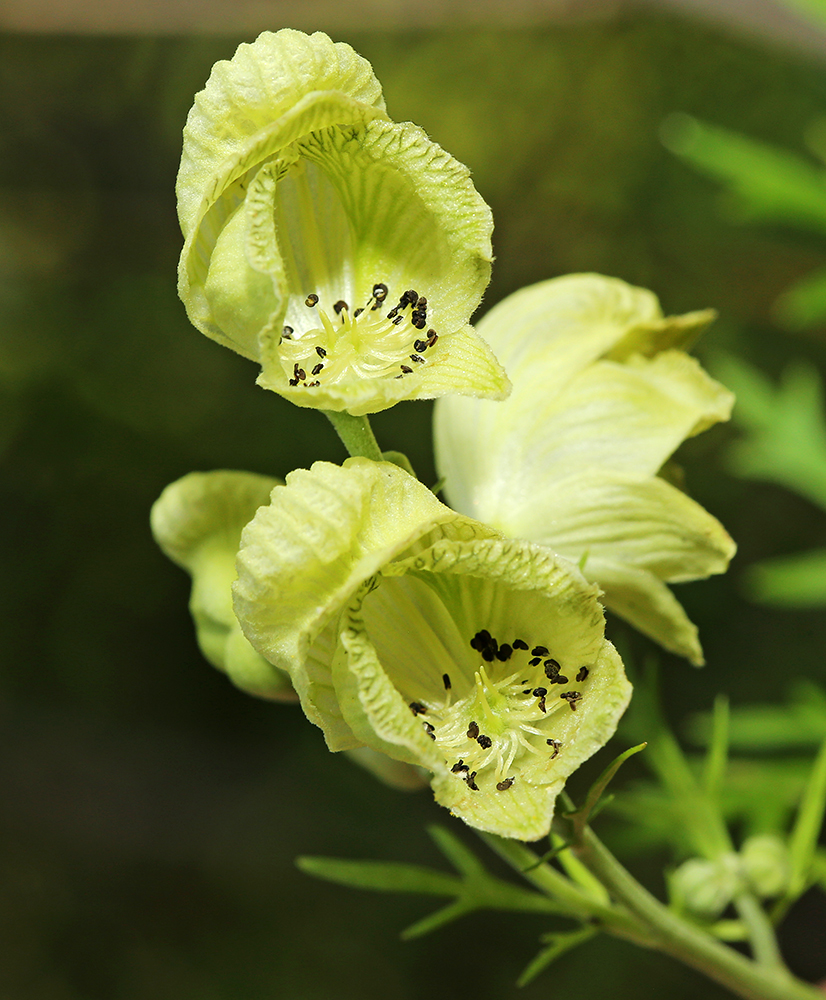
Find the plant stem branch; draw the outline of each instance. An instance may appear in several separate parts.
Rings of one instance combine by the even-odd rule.
[[[815,987],[796,979],[781,966],[757,963],[746,958],[672,912],[635,880],[598,839],[590,828],[586,827],[579,844],[571,848],[608,889],[613,897],[646,926],[655,948],[698,970],[746,1000],[823,1000],[823,993]]]
[[[382,454],[372,430],[369,420],[367,416],[354,416],[344,411],[340,412],[324,410],[325,414],[332,424],[338,435],[351,457],[364,457],[377,461],[382,461]]]

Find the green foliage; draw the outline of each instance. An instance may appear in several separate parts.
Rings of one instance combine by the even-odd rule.
[[[795,153],[698,120],[686,114],[673,114],[664,121],[661,132],[664,144],[672,151],[702,171],[722,182],[728,195],[724,203],[735,218],[744,221],[780,223],[826,235],[826,169]],[[826,273],[816,272],[791,287],[776,303],[779,319],[792,328],[806,328],[826,319]]]
[[[429,828],[430,834],[441,851],[459,873],[458,877],[434,869],[413,865],[372,861],[352,861],[315,857],[301,857],[296,861],[300,869],[308,874],[352,887],[382,892],[411,892],[455,897],[452,903],[409,926],[401,936],[406,939],[420,937],[465,915],[478,910],[564,914],[568,912],[564,907],[545,896],[504,881],[489,874],[478,859],[455,834],[444,828],[435,826]]]
[[[733,419],[747,433],[728,450],[728,465],[740,477],[773,481],[806,497],[826,511],[826,413],[821,378],[813,367],[802,362],[788,365],[777,387],[757,369],[733,355],[717,358],[714,370],[737,393],[738,402]],[[759,603],[790,607],[814,607],[826,604],[826,550],[819,549],[766,560],[749,567],[743,583],[749,596]]]

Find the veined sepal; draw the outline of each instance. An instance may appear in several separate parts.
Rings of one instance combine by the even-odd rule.
[[[510,383],[489,349],[467,325],[489,280],[492,256],[490,211],[473,186],[468,171],[414,125],[389,122],[373,71],[351,49],[320,34],[309,36],[289,30],[261,35],[253,45],[242,46],[230,62],[217,65],[188,122],[178,188],[185,243],[179,271],[179,291],[193,323],[207,335],[261,364],[260,384],[288,397],[298,405],[363,414],[383,409],[404,398],[432,398],[448,391],[504,399]]]
[[[263,656],[289,670],[307,716],[321,727],[332,750],[367,746],[430,772],[437,799],[472,826],[509,837],[536,839],[549,831],[555,796],[570,773],[609,739],[631,693],[619,658],[604,638],[604,621],[597,590],[571,564],[539,546],[514,541],[441,505],[425,487],[394,465],[353,458],[340,467],[317,463],[311,470],[293,473],[245,530],[239,557],[235,608],[246,635]]]

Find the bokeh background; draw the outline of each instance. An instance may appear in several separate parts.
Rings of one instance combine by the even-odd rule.
[[[546,927],[523,915],[474,915],[429,938],[402,945],[397,934],[433,904],[425,899],[370,895],[311,880],[293,867],[298,853],[443,863],[423,830],[427,822],[451,822],[424,794],[408,795],[386,789],[343,757],[333,757],[297,708],[262,703],[238,692],[200,658],[187,612],[188,577],[162,557],[148,533],[148,509],[165,484],[191,470],[238,468],[281,476],[316,459],[342,460],[343,450],[323,418],[254,387],[255,366],[206,340],[189,326],[174,289],[179,247],[173,186],[185,116],[213,63],[256,34],[225,17],[225,34],[100,36],[7,31],[0,39],[0,984],[1,1000],[265,1000],[466,998],[721,997],[725,994],[683,967],[612,940],[596,939],[521,992],[513,984]],[[393,118],[414,120],[470,168],[496,219],[495,268],[486,306],[527,283],[571,271],[598,271],[655,289],[669,313],[714,305],[721,315],[697,352],[713,367],[714,350],[726,348],[772,374],[801,356],[826,371],[826,326],[792,334],[773,319],[772,302],[792,281],[826,263],[826,239],[783,228],[739,224],[720,203],[719,188],[666,151],[658,136],[665,117],[678,110],[799,152],[808,127],[826,115],[826,46],[815,29],[760,33],[732,7],[724,24],[697,20],[688,10],[607,8],[590,17],[537,17],[506,25],[489,5],[487,18],[407,24],[396,15],[352,17],[332,32],[372,60]],[[745,567],[766,556],[826,545],[826,515],[781,487],[739,480],[727,473],[722,457],[732,430],[719,428],[689,443],[681,454],[690,491],[729,527],[741,550],[728,577],[680,588],[679,595],[700,627],[709,664],[702,673],[665,657],[662,688],[668,716],[678,731],[721,690],[737,704],[783,701],[795,677],[826,683],[823,610],[769,611],[744,600],[739,583]],[[793,969],[811,980],[826,976],[824,896],[811,893],[791,913],[782,940]],[[404,404],[374,420],[381,445],[406,451],[423,480],[433,483],[428,404]],[[661,893],[664,853],[636,851],[625,821],[604,813],[599,832],[622,847],[634,871]],[[305,15],[257,25],[334,29]],[[609,630],[640,657],[647,649],[612,622]]]

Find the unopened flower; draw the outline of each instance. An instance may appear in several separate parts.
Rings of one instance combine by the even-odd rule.
[[[529,840],[548,834],[555,797],[570,773],[608,740],[629,699],[630,689],[617,653],[606,640],[597,587],[587,583],[575,567],[542,547],[511,539],[442,505],[426,487],[394,465],[351,458],[341,467],[321,462],[290,474],[242,533],[234,607],[249,642],[271,663],[290,674],[306,715],[321,728],[332,751],[366,746],[430,771],[436,799],[472,826],[506,836]]]
[[[294,701],[295,697],[287,674],[268,662],[253,649],[242,633],[232,608],[231,586],[236,576],[235,561],[242,529],[262,504],[268,503],[271,489],[280,481],[263,476],[236,471],[217,471],[208,473],[190,473],[167,487],[153,506],[151,516],[152,533],[164,553],[192,576],[190,611],[194,619],[199,647],[208,661],[226,673],[235,685],[251,694],[283,701]]]
[[[673,469],[667,464],[680,443],[730,415],[733,397],[682,350],[714,316],[710,311],[665,318],[654,294],[599,275],[582,274],[554,279],[519,291],[496,306],[478,326],[508,370],[515,389],[504,403],[444,398],[437,403],[435,421],[437,465],[450,503],[459,511],[499,528],[506,535],[543,544],[580,565],[585,576],[603,588],[605,605],[669,650],[703,663],[697,631],[666,584],[702,578],[725,570],[735,546],[719,522],[668,480]]]
[[[232,60],[217,63],[188,117],[178,184],[179,217],[185,240],[179,271],[179,292],[193,324],[208,336],[261,364],[259,383],[301,406],[361,414],[380,411],[403,399],[431,398],[452,392],[503,399],[510,384],[491,352],[468,324],[490,278],[492,216],[463,167],[413,125],[390,122],[372,66],[344,43],[334,43],[326,36],[285,29],[240,46]]]

